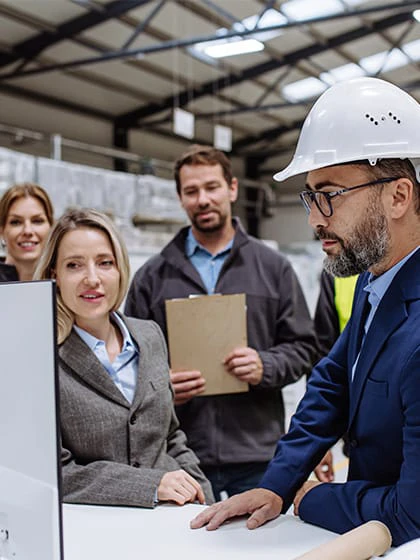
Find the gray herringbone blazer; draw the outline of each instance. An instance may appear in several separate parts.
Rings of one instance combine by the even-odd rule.
[[[196,455],[187,447],[185,434],[179,429],[179,424],[174,411],[172,390],[170,384],[166,345],[159,327],[154,322],[122,317],[140,349],[139,370],[135,395],[132,405],[127,401],[95,355],[74,331],[59,348],[60,409],[62,448],[61,453],[64,501],[80,503],[153,507],[155,491],[163,475],[167,472],[182,468],[202,484],[208,503],[212,503],[213,497],[210,485],[199,467]]]

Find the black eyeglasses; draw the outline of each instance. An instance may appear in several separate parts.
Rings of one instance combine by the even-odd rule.
[[[333,214],[333,209],[331,201],[334,197],[342,195],[347,192],[365,187],[388,183],[399,179],[399,177],[390,177],[386,178],[383,178],[352,187],[346,187],[334,192],[315,191],[305,190],[300,192],[299,195],[307,213],[310,213],[313,201],[316,205],[321,214],[326,217],[331,217]]]

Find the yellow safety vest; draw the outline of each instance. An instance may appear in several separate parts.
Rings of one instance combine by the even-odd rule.
[[[358,274],[353,276],[345,277],[334,277],[334,300],[339,322],[340,333],[343,331],[350,317],[352,308],[355,286],[358,278]]]

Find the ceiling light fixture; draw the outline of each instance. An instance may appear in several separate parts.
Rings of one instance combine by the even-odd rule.
[[[312,0],[291,0],[281,5],[282,12],[289,20],[298,21],[339,13],[344,11],[344,7],[340,0],[323,0],[323,2],[315,2]]]
[[[259,15],[250,16],[240,21],[234,23],[230,31],[240,31],[255,28],[256,32],[246,39],[241,39],[241,36],[225,39],[221,39],[213,41],[198,43],[189,49],[190,53],[199,57],[201,53],[208,57],[208,60],[262,51],[264,47],[263,41],[267,41],[282,34],[282,30],[264,31],[265,27],[273,25],[287,23],[287,18],[274,9],[268,9],[259,20]],[[229,30],[225,28],[221,28],[216,31],[216,35],[223,36]]]
[[[254,39],[249,39],[245,40],[239,40],[228,42],[222,42],[219,44],[214,44],[205,48],[204,52],[209,56],[216,58],[220,58],[244,54],[256,52],[264,50],[264,44]]]

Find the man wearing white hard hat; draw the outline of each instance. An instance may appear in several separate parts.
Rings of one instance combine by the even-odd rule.
[[[274,177],[279,181],[306,172],[306,186],[300,196],[308,215],[309,222],[320,239],[325,253],[325,269],[337,276],[360,275],[356,289],[352,317],[328,356],[320,361],[311,373],[306,392],[292,420],[289,433],[279,441],[276,453],[258,487],[210,507],[191,522],[193,528],[215,529],[229,517],[248,514],[247,526],[252,529],[285,512],[293,502],[295,513],[305,521],[342,533],[370,520],[380,520],[390,528],[394,547],[420,536],[420,140],[420,105],[409,95],[390,83],[374,78],[361,78],[333,86],[320,97],[305,120],[293,160],[287,168]],[[308,475],[323,455],[347,430],[350,438],[349,478],[343,483],[321,483],[307,480]]]

